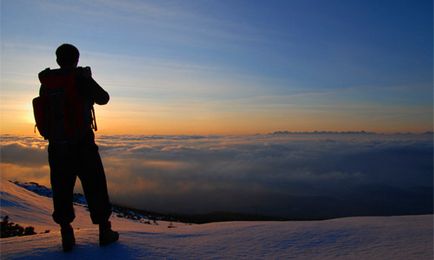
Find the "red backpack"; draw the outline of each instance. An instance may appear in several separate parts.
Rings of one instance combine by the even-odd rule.
[[[90,67],[85,68],[79,68],[69,71],[59,69],[51,70],[49,68],[39,73],[39,79],[44,89],[43,93],[39,96],[33,99],[33,107],[37,130],[45,139],[60,140],[69,140],[78,138],[84,135],[89,126],[86,118],[89,113],[87,110],[83,97],[79,94],[76,83],[78,74],[88,73],[90,77]],[[90,122],[92,128],[96,130],[96,123],[94,111],[92,105]]]

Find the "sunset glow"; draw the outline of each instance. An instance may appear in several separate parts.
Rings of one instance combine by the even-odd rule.
[[[32,98],[38,95],[39,83],[36,74],[47,67],[56,68],[54,51],[62,42],[70,42],[81,50],[80,66],[92,66],[94,78],[112,95],[108,105],[96,108],[100,134],[244,134],[267,133],[279,130],[300,131],[328,130],[333,131],[422,132],[432,130],[432,8],[409,2],[392,2],[380,8],[372,2],[338,1],[312,3],[303,1],[264,2],[222,1],[145,2],[141,1],[2,1],[1,12],[1,53],[0,134],[33,134],[34,124],[31,105]]]
[[[215,258],[230,259],[396,259],[432,259],[433,239],[434,171],[433,0],[25,0],[0,0],[0,186],[1,252],[6,258],[81,259]]]

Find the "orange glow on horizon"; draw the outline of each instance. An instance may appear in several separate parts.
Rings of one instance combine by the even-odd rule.
[[[233,134],[237,135],[250,134],[263,134],[278,131],[368,131],[384,133],[409,132],[422,132],[431,131],[433,122],[427,122],[420,118],[412,118],[404,120],[386,120],[382,117],[368,116],[362,116],[356,119],[351,113],[331,111],[311,111],[307,110],[277,111],[264,111],[256,110],[250,111],[239,109],[231,110],[205,104],[195,105],[191,107],[184,105],[175,105],[171,108],[164,107],[160,104],[139,105],[115,100],[105,106],[95,106],[98,126],[98,134],[108,135],[112,134],[175,135],[184,135]],[[35,126],[30,96],[24,96],[17,102],[13,103],[7,100],[1,104],[0,123],[0,134],[39,135],[33,132]],[[420,111],[409,111],[415,114]]]
[[[129,118],[115,117],[113,118],[97,114],[98,131],[95,134],[109,135],[114,134],[120,135],[124,134],[151,135],[184,135],[233,134],[237,135],[250,134],[263,134],[278,131],[358,131],[362,130],[383,133],[410,132],[423,132],[430,131],[429,124],[423,125],[410,125],[405,122],[389,122],[389,125],[374,126],[368,122],[359,121],[343,126],[340,120],[312,118],[308,119],[299,119],[295,118],[284,121],[278,118],[266,117],[246,118],[234,116],[229,118],[227,117],[217,117],[190,119],[192,120],[166,117],[146,119],[148,118],[133,120]],[[39,134],[34,132],[34,125],[33,114],[24,113],[19,116],[1,114],[0,134],[34,135],[39,136]]]

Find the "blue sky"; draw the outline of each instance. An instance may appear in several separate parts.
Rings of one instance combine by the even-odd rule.
[[[30,99],[38,93],[37,73],[46,67],[55,67],[54,49],[63,42],[75,44],[81,51],[81,65],[91,65],[96,79],[112,95],[112,102],[109,106],[96,109],[106,133],[256,133],[283,129],[294,130],[326,130],[423,131],[432,129],[432,50],[433,42],[432,1],[173,1],[2,1],[1,11],[2,77],[1,81],[2,119],[2,133],[32,131]]]

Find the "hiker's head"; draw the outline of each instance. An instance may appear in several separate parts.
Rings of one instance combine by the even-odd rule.
[[[57,59],[56,60],[58,64],[61,68],[73,68],[77,67],[79,59],[79,53],[78,49],[74,46],[70,44],[63,44],[58,47],[56,51],[56,55]]]

